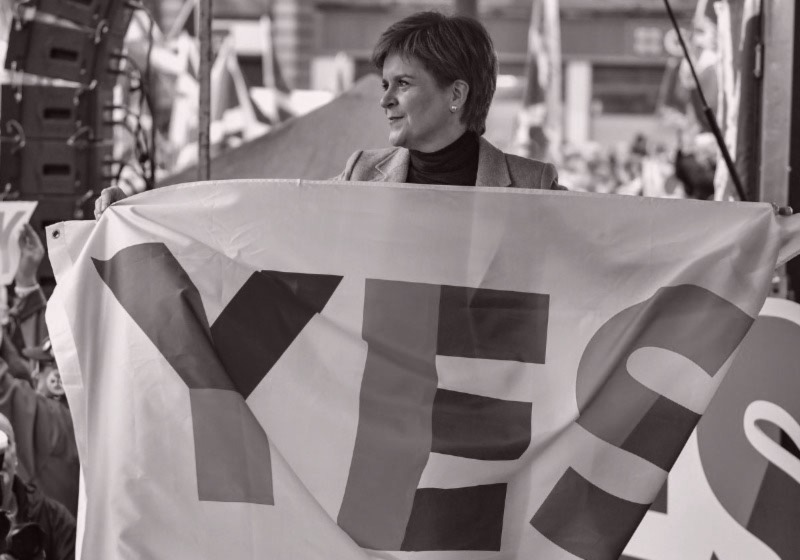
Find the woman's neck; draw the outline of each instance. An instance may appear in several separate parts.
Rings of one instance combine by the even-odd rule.
[[[408,148],[412,151],[419,153],[434,153],[442,150],[451,145],[463,136],[467,131],[466,127],[460,125],[457,127],[449,127],[447,131],[440,136],[435,143],[431,143],[415,148]]]
[[[416,160],[424,162],[430,162],[445,163],[449,160],[456,159],[456,160],[470,152],[477,150],[478,142],[478,137],[473,131],[465,131],[451,142],[435,151],[410,150],[412,157]]]
[[[467,131],[454,141],[440,150],[433,152],[424,152],[416,150],[410,150],[410,161],[408,182],[422,184],[474,185],[477,173],[479,154],[479,138],[477,134],[471,131]]]

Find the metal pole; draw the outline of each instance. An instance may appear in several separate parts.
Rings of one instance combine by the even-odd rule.
[[[212,0],[197,0],[197,26],[200,49],[199,66],[199,106],[198,129],[198,180],[209,180],[211,168],[210,161],[210,119],[211,91],[210,76],[213,59],[212,36]]]
[[[782,206],[788,204],[795,209],[800,209],[800,26],[800,6],[794,0],[768,0],[763,3],[765,20],[764,37],[764,85],[762,159],[761,177],[762,191],[762,200]],[[800,303],[800,258],[796,258],[788,263],[785,270],[788,280],[782,283],[783,291],[778,295],[784,295]]]
[[[797,140],[800,129],[800,74],[800,34],[797,30],[800,23],[800,11],[795,5],[793,14],[795,32],[792,45],[793,55],[792,73],[793,85],[791,96],[792,102],[792,114],[791,118],[792,124],[790,140],[791,144],[790,158],[789,162],[790,170],[788,181],[789,203],[793,208],[800,208],[800,185],[798,181],[798,170],[800,170],[800,141]],[[794,301],[800,302],[800,258],[796,258],[788,263],[787,268]],[[786,446],[782,436],[782,443]]]
[[[760,200],[783,206],[789,204],[789,188],[792,171],[797,172],[792,166],[792,148],[797,148],[793,139],[793,103],[796,107],[798,102],[792,98],[798,94],[797,76],[793,75],[795,51],[795,30],[794,25],[796,8],[792,0],[764,2],[763,89],[761,152],[762,156],[760,180],[761,189]]]

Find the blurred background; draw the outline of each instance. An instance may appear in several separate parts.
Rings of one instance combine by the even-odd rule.
[[[640,161],[625,162],[632,147],[640,155],[673,153],[682,141],[702,127],[691,114],[691,77],[677,75],[683,53],[661,0],[545,0],[401,1],[331,0],[213,0],[212,139],[215,154],[238,147],[240,143],[267,134],[279,123],[319,108],[375,72],[368,59],[372,48],[383,29],[408,14],[423,9],[466,13],[482,20],[494,39],[500,62],[500,80],[485,136],[501,148],[566,165],[564,178],[573,189],[617,190],[636,174]],[[196,163],[198,50],[195,0],[144,0],[148,12],[133,11],[122,49],[131,60],[122,60],[124,66],[145,70],[155,117],[158,180],[178,172]],[[717,17],[710,3],[693,0],[672,0],[673,9],[699,62],[710,100],[716,102],[717,93],[713,55]],[[352,108],[363,121],[367,144],[385,145],[385,135],[377,102],[379,86],[373,79],[374,92],[365,87],[364,105]],[[32,18],[24,13],[38,2],[8,2],[12,13]],[[132,189],[144,188],[131,172],[122,175]],[[542,123],[547,141],[526,130]],[[341,123],[331,123],[340,129],[353,122],[340,110]],[[131,123],[148,130],[150,123]],[[5,17],[7,37],[11,17]]]
[[[573,190],[644,196],[725,200],[740,199],[788,204],[799,195],[791,186],[792,163],[799,153],[792,141],[798,95],[794,86],[796,9],[793,3],[749,0],[141,0],[2,0],[0,7],[0,58],[3,62],[0,120],[0,194],[4,200],[37,200],[33,222],[36,228],[67,218],[91,217],[92,202],[102,188],[116,183],[129,193],[204,177],[198,154],[211,153],[210,178],[327,178],[337,175],[354,149],[387,146],[387,128],[379,105],[380,81],[368,58],[381,31],[402,17],[424,8],[479,18],[493,36],[500,63],[497,92],[488,118],[486,138],[505,151],[557,164],[562,184]],[[211,84],[210,103],[199,103],[202,78],[207,75]],[[725,165],[721,145],[729,152],[732,166]],[[708,115],[713,116],[720,132],[716,138]],[[211,35],[198,33],[210,19]],[[694,65],[688,65],[681,37]]]

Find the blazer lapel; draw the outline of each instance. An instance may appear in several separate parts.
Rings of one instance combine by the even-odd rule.
[[[479,160],[476,181],[476,186],[484,186],[507,187],[512,184],[506,160],[505,154],[482,137],[479,140]],[[404,148],[397,148],[375,165],[373,175],[364,179],[366,181],[378,181],[402,183],[407,179],[410,162],[410,152]]]
[[[481,136],[479,139],[479,160],[476,181],[476,186],[484,186],[509,187],[512,183],[504,153],[495,147]]]
[[[388,156],[375,165],[375,177],[368,180],[402,183],[407,179],[410,162],[410,153],[407,149],[399,148],[390,153]]]

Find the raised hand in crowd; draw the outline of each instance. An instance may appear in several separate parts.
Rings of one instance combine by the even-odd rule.
[[[24,224],[18,239],[20,254],[19,265],[15,275],[14,301],[8,313],[8,320],[4,328],[4,336],[18,349],[41,345],[47,336],[47,332],[44,315],[46,309],[47,299],[38,282],[38,270],[45,255],[45,250],[42,242],[31,224]],[[0,357],[6,360],[16,373],[14,352],[5,343],[0,343]]]
[[[45,250],[41,240],[33,228],[30,224],[24,224],[19,236],[20,259],[15,278],[16,287],[25,288],[38,285],[37,276],[37,272],[45,254]]]

